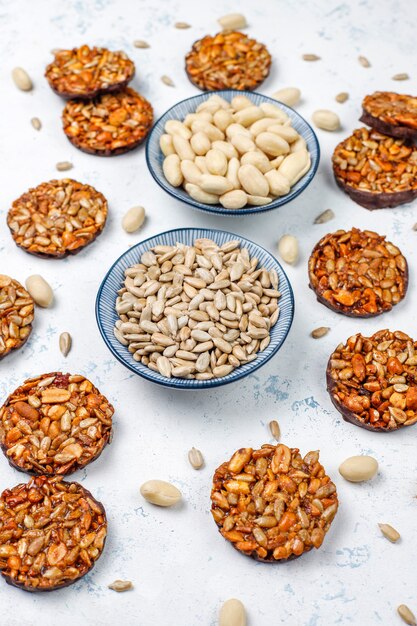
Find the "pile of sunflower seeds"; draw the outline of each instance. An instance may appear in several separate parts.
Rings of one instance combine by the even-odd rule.
[[[115,337],[133,354],[133,358],[164,376],[203,380],[226,376],[239,366],[256,359],[256,353],[265,349],[270,341],[270,330],[279,318],[279,297],[277,273],[258,266],[258,259],[250,256],[247,248],[241,248],[238,240],[229,241],[221,246],[209,239],[196,239],[192,247],[178,242],[175,246],[159,245],[143,253],[139,263],[126,269],[124,285],[118,292],[116,308],[119,317],[114,328]]]

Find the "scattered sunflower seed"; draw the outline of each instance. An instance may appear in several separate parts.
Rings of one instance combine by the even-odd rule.
[[[416,231],[417,231],[417,223],[415,223],[413,227],[413,230]]]
[[[109,585],[108,584],[108,588],[113,590],[117,592],[123,592],[129,590],[133,588],[133,585],[131,581],[117,580],[114,581],[114,582]]]
[[[335,100],[339,103],[343,103],[347,101],[349,97],[349,94],[346,92],[341,92],[335,96]]]
[[[403,604],[397,607],[397,609],[398,613],[405,623],[406,623],[411,626],[416,626],[416,619],[410,608]]]
[[[404,80],[408,80],[410,78],[408,73],[398,73],[392,77],[392,80],[400,81]]]
[[[363,56],[359,56],[358,59],[359,62],[363,67],[368,68],[372,65],[371,64],[367,58]]]
[[[379,523],[378,525],[383,535],[390,541],[394,543],[396,542],[400,539],[400,535],[397,530],[392,527],[391,525],[387,524],[383,524]]]
[[[56,169],[59,171],[65,171],[69,170],[73,168],[73,164],[69,162],[65,161],[63,162],[58,162],[56,165]]]
[[[304,54],[303,53],[302,58],[304,61],[317,61],[321,59],[321,57],[315,54]]]
[[[188,457],[189,461],[193,468],[197,470],[203,467],[204,461],[203,456],[200,450],[199,450],[194,447],[192,447],[188,453]]]
[[[31,79],[27,72],[23,68],[19,67],[15,67],[12,71],[12,77],[15,84],[20,90],[25,91],[29,91],[33,89],[33,84]]]
[[[187,29],[191,27],[191,25],[185,22],[176,22],[174,26],[178,29]]]
[[[329,221],[335,217],[335,215],[332,209],[327,209],[316,217],[314,221],[314,224],[321,224],[325,223]]]
[[[272,420],[269,422],[269,426],[272,436],[276,439],[274,440],[279,441],[281,433],[280,432],[280,428],[278,423],[276,420]]]
[[[175,87],[175,85],[173,81],[169,76],[165,75],[161,76],[161,81],[166,85],[171,87]]]
[[[311,337],[315,339],[321,338],[322,337],[326,335],[330,330],[330,328],[328,327],[318,327],[311,332]]]
[[[39,118],[35,117],[31,119],[31,124],[35,130],[40,130],[42,126],[42,124]]]
[[[71,349],[72,344],[72,340],[71,336],[68,332],[64,332],[60,334],[59,339],[59,346],[60,350],[64,357],[66,357]]]
[[[134,47],[142,49],[145,49],[150,47],[150,44],[143,40],[135,40],[133,43]]]

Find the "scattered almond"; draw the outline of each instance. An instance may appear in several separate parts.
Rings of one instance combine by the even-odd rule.
[[[33,89],[33,84],[31,79],[27,72],[21,67],[17,67],[12,70],[12,77],[15,84],[20,90],[25,91],[29,91]]]
[[[108,588],[113,590],[117,592],[123,592],[128,590],[133,589],[133,585],[131,581],[117,580],[114,581],[114,582],[109,585],[108,584]]]
[[[181,492],[172,484],[161,480],[149,480],[142,485],[140,489],[141,495],[149,502],[157,506],[168,507],[172,506],[179,502],[182,496]]]
[[[408,73],[398,73],[392,77],[392,80],[399,81],[407,80],[410,78]]]
[[[218,21],[223,30],[239,30],[245,28],[247,25],[246,17],[241,14],[237,13],[233,13],[224,16],[218,19]]]
[[[406,605],[402,604],[403,605],[398,606],[397,610],[400,616],[406,624],[410,625],[411,626],[416,626],[417,622],[415,617],[411,610]]]
[[[52,303],[54,298],[52,289],[49,284],[42,276],[38,275],[31,275],[25,280],[26,287],[29,293],[32,297],[36,304],[40,306],[45,308],[49,307]]]
[[[299,255],[299,249],[298,240],[292,235],[286,234],[281,237],[278,243],[278,251],[282,259],[287,263],[293,265],[298,261]]]
[[[375,476],[378,470],[378,462],[373,457],[365,455],[360,455],[358,456],[353,456],[346,459],[339,467],[339,472],[342,476],[344,478],[350,482],[363,482],[369,480]]]
[[[325,109],[317,110],[312,114],[312,120],[315,126],[323,130],[330,131],[337,131],[340,127],[340,119],[338,115],[332,111]]]
[[[145,211],[144,207],[140,206],[135,206],[128,210],[124,216],[122,220],[122,226],[125,231],[129,233],[136,232],[143,224],[145,220]]]
[[[187,29],[191,27],[190,24],[189,24],[185,22],[176,22],[174,26],[178,29]]]
[[[413,227],[413,230],[416,231],[417,231],[417,223],[415,223]]]
[[[246,626],[246,612],[244,606],[241,601],[233,598],[226,601],[222,606],[220,610],[219,619],[219,626]]]

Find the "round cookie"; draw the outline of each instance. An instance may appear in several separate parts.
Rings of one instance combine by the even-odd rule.
[[[111,440],[113,407],[91,382],[81,375],[72,375],[55,372],[28,379],[9,396],[0,410],[0,445],[10,464],[18,470],[34,474],[57,475],[67,475],[84,467],[99,457],[105,446]]]
[[[58,95],[69,98],[75,98],[90,99],[100,94],[118,91],[124,88],[132,79],[135,73],[135,65],[123,51],[111,51],[106,48],[96,47],[90,48],[87,44],[80,47],[67,50],[59,50],[55,53],[53,62],[47,66],[45,74],[50,86]]]
[[[186,56],[185,68],[188,77],[195,86],[204,91],[227,89],[248,90],[254,90],[265,80],[269,73],[271,64],[271,56],[265,45],[260,43],[244,34],[236,31],[218,33],[214,36],[208,35],[194,43],[191,50]]]
[[[90,186],[71,179],[61,179],[43,183],[27,191],[14,202],[8,213],[7,222],[14,240],[17,245],[33,255],[49,258],[60,258],[79,252],[101,234],[107,218],[107,201],[103,195]]]
[[[0,547],[0,572],[7,582],[26,591],[50,591],[71,585],[86,575],[94,566],[104,548],[107,531],[106,513],[102,504],[93,498],[90,492],[76,482],[71,483],[63,481],[61,477],[38,476],[33,478],[26,484],[20,484],[11,489],[7,489],[0,495],[0,529],[3,529]]]
[[[364,128],[353,130],[353,134],[336,146],[332,159],[334,176],[339,187],[346,193],[358,204],[370,210],[393,207],[410,202],[417,196],[417,149],[413,146],[407,145],[403,139],[396,139],[383,134],[375,130]]]
[[[314,291],[318,301],[334,311],[352,317],[372,317],[388,311],[405,297],[408,284],[408,263],[399,249],[391,243],[386,241],[385,237],[371,231],[362,231],[354,227],[351,231],[340,230],[325,236],[317,243],[312,252],[308,263],[309,285]]]
[[[380,330],[370,337],[366,337],[359,333],[349,338],[345,344],[340,344],[330,357],[327,368],[327,389],[334,405],[345,421],[374,432],[389,432],[417,423],[417,342],[401,331]]]
[[[16,280],[6,275],[0,274],[0,359],[4,357],[12,351],[21,347],[27,340],[32,330],[32,324],[34,317],[34,302],[32,298],[25,288]]]
[[[365,97],[362,103],[363,111],[360,120],[379,132],[394,137],[412,141],[417,139],[417,97],[391,92],[376,92]]]
[[[70,142],[82,151],[100,156],[112,156],[125,153],[135,148],[146,139],[153,122],[153,110],[151,104],[142,96],[129,87],[122,91],[112,94],[106,94],[99,96],[88,102],[77,99],[68,101],[62,114],[63,128]]]
[[[255,559],[271,563],[276,563],[292,559],[321,546],[335,516],[338,506],[336,488],[319,462],[319,451],[312,451],[301,457],[298,449],[279,444],[275,446],[266,444],[258,450],[243,448],[236,451],[228,462],[224,463],[215,471],[211,496],[212,505],[211,512],[221,534],[240,552]]]

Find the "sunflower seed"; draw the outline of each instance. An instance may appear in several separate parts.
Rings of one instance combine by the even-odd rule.
[[[416,626],[416,619],[414,615],[407,605],[401,604],[397,609],[398,613],[405,623],[411,626]]]
[[[42,125],[42,124],[39,118],[35,117],[31,119],[31,123],[34,129],[39,131],[41,129]]]
[[[330,328],[328,327],[319,327],[311,331],[311,338],[312,336],[315,340],[316,339],[320,338],[326,335],[330,330]]]
[[[15,84],[20,90],[25,91],[29,91],[33,89],[33,84],[31,79],[28,74],[22,67],[17,67],[12,70],[12,77]]]
[[[304,61],[317,61],[321,59],[321,57],[315,54],[304,54],[303,53],[302,58]]]
[[[114,581],[114,582],[109,585],[108,584],[108,588],[113,590],[117,592],[123,592],[128,590],[133,589],[133,585],[131,581],[117,580]]]
[[[62,161],[64,162],[58,162],[56,165],[56,169],[59,171],[67,171],[73,168],[73,164],[72,163],[67,161]]]
[[[339,103],[343,103],[347,101],[349,97],[349,94],[346,92],[340,92],[335,96],[335,100]]]
[[[190,24],[189,24],[185,22],[176,22],[174,26],[178,29],[187,29],[191,27]]]
[[[394,543],[398,541],[400,539],[400,535],[397,530],[394,529],[391,525],[387,524],[383,524],[379,523],[378,525],[383,535],[390,541]]]
[[[335,217],[335,215],[332,209],[327,209],[316,217],[314,221],[314,224],[321,224],[325,223],[329,221]]]
[[[175,83],[173,81],[169,76],[165,75],[161,76],[161,81],[166,85],[171,87],[175,87]]]
[[[272,436],[276,439],[274,440],[279,441],[281,433],[280,432],[280,428],[278,422],[275,420],[273,420],[269,422],[269,426]]]
[[[133,43],[134,47],[141,49],[145,49],[150,47],[150,46],[146,41],[142,40],[135,40]]]
[[[395,74],[392,78],[392,80],[399,81],[407,80],[410,78],[408,73],[397,73],[399,74]]]
[[[363,67],[368,68],[372,65],[370,63],[369,61],[366,57],[362,56],[359,56],[358,59],[359,62]]]
[[[59,339],[59,346],[60,350],[65,358],[68,354],[71,348],[72,344],[72,340],[71,335],[67,332],[65,332],[60,334]]]
[[[188,453],[188,457],[189,461],[193,468],[197,470],[203,467],[204,461],[202,454],[200,450],[193,447],[192,447]]]

